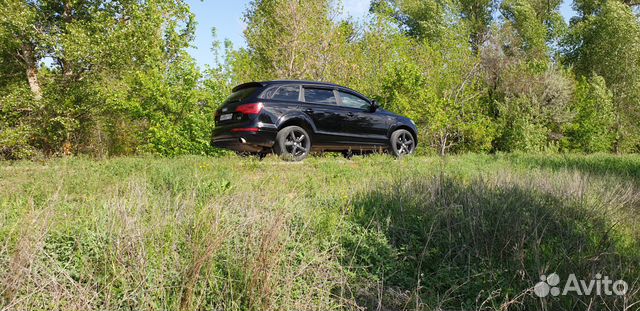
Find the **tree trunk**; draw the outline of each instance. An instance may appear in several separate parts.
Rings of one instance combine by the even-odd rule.
[[[40,84],[38,78],[38,73],[37,64],[34,53],[34,48],[30,43],[26,43],[22,45],[22,58],[26,66],[26,73],[28,82],[32,93],[35,100],[38,100],[42,99],[42,92]]]
[[[621,154],[621,147],[622,133],[622,129],[620,113],[616,113],[615,133],[614,148],[614,152],[617,154]]]
[[[446,152],[447,135],[445,134],[441,136],[440,143],[440,156],[444,157]]]

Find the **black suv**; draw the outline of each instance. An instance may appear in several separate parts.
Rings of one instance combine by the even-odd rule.
[[[379,150],[386,150],[397,156],[412,154],[417,146],[417,129],[412,120],[392,113],[379,108],[376,102],[348,88],[333,84],[307,81],[269,81],[265,82],[252,82],[239,85],[234,88],[231,95],[216,112],[215,120],[216,125],[213,131],[212,146],[230,149],[242,153],[265,154],[272,151],[287,160],[299,161],[303,159],[312,151],[341,151],[347,155],[352,153]]]

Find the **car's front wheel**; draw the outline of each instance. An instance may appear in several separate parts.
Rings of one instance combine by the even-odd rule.
[[[300,161],[307,157],[311,148],[311,138],[304,128],[297,126],[289,126],[280,130],[277,135],[273,151],[283,159],[289,161]]]
[[[408,131],[404,129],[400,129],[393,132],[390,138],[390,150],[393,155],[397,157],[400,157],[412,154],[415,152],[416,144],[415,140],[412,134]]]

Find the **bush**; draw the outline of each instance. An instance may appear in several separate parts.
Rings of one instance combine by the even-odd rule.
[[[596,152],[611,152],[616,136],[614,127],[615,125],[615,110],[613,102],[613,95],[607,88],[604,80],[601,76],[594,75],[590,79],[582,78],[578,83],[576,91],[576,97],[571,109],[575,116],[573,120],[566,128],[569,142],[569,148],[573,150],[577,150],[589,153]]]
[[[32,133],[30,129],[26,126],[22,126],[17,128],[3,128],[0,132],[0,160],[10,160],[25,159],[33,156],[38,152],[31,145],[29,139]]]

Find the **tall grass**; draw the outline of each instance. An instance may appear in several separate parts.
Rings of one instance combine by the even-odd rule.
[[[446,158],[418,157],[396,160],[383,156],[357,157],[350,161],[331,157],[310,158],[303,163],[284,163],[270,157],[261,162],[233,157],[121,158],[100,161],[78,158],[56,159],[42,163],[26,162],[3,163],[0,167],[0,309],[5,310],[284,310],[326,310],[339,309],[408,310],[638,310],[640,298],[640,158],[607,156],[466,155]],[[631,287],[626,296],[566,296],[539,298],[532,291],[540,275],[553,272],[565,277],[572,272],[586,281],[600,274],[627,281]]]

